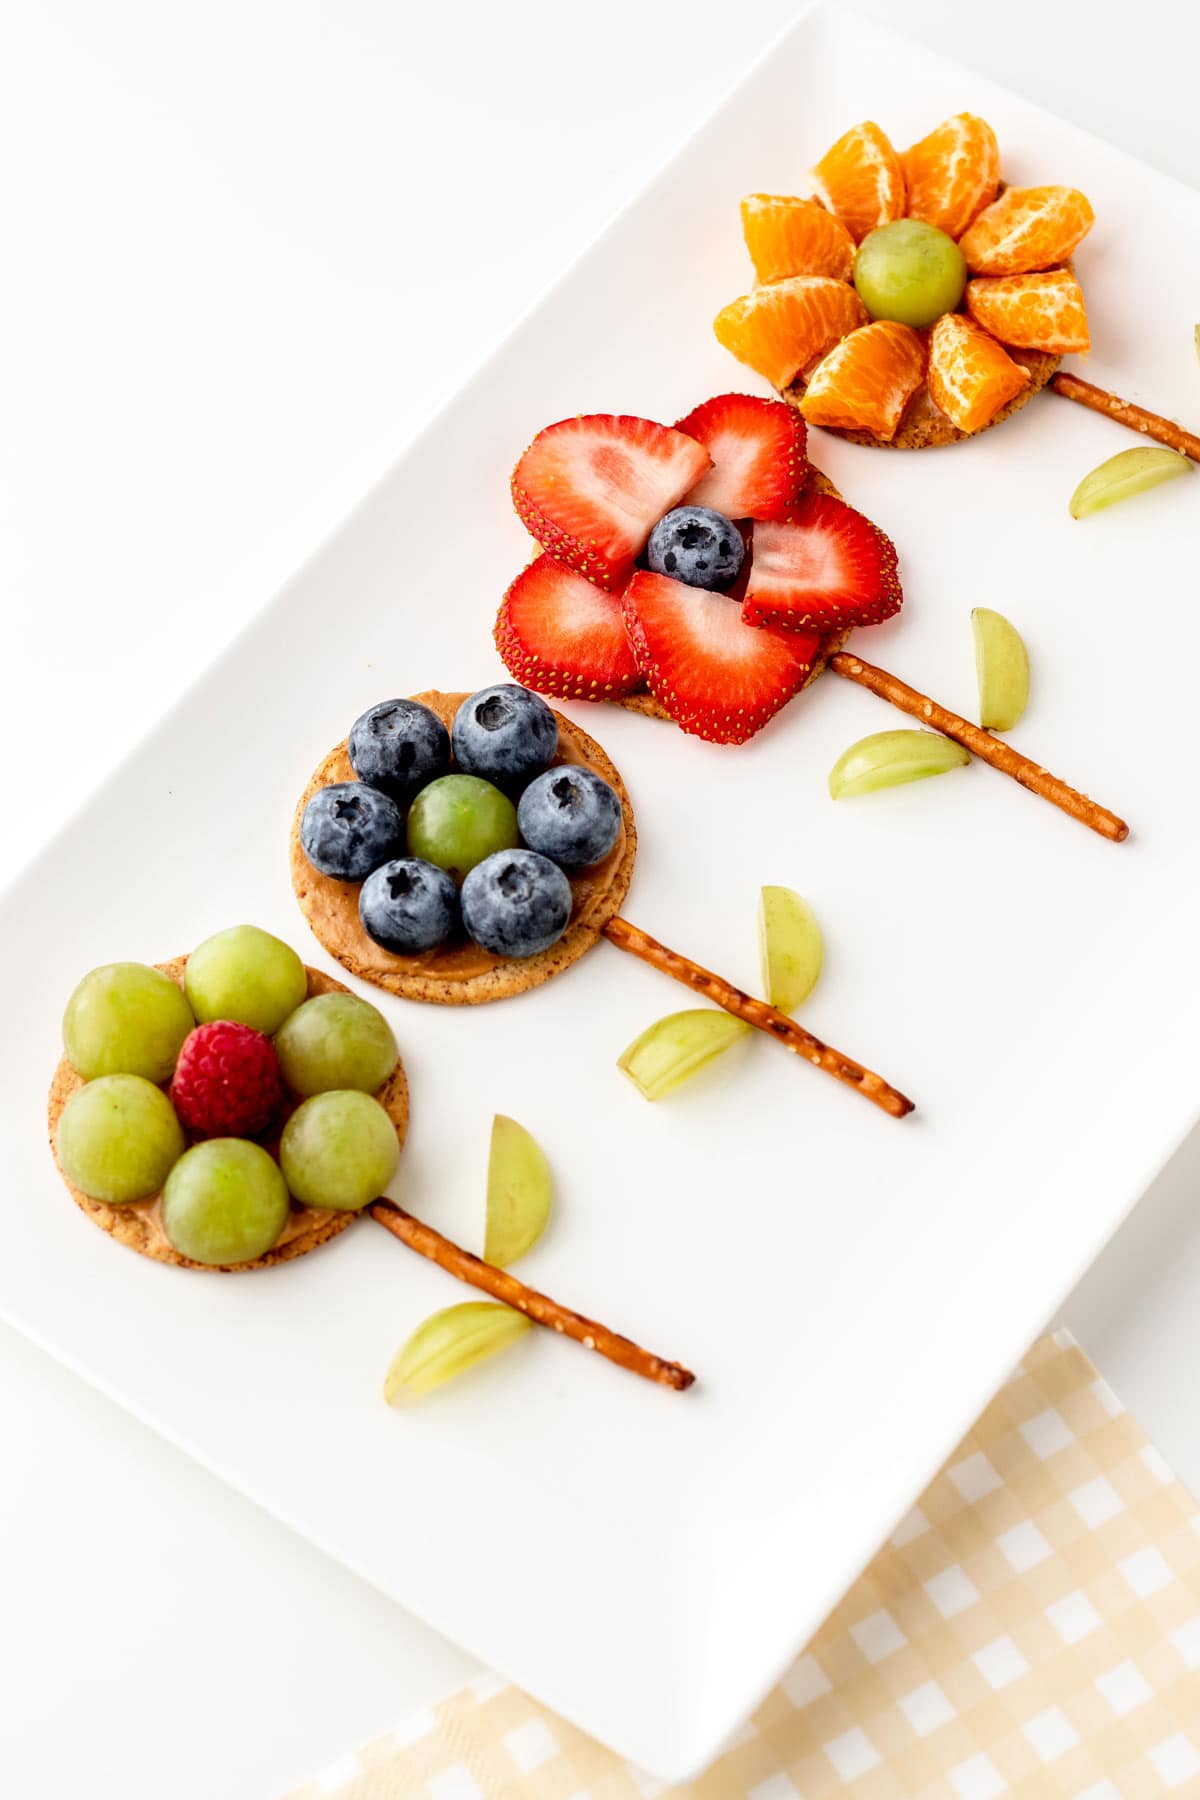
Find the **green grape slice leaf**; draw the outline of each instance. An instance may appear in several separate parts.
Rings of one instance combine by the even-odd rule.
[[[999,613],[986,608],[975,608],[971,614],[980,705],[980,723],[987,730],[1008,731],[1018,723],[1027,706],[1030,682],[1029,659],[1024,641],[1009,620]]]
[[[545,1229],[553,1202],[553,1183],[548,1163],[538,1143],[524,1127],[505,1115],[494,1116],[488,1174],[484,1260],[495,1267],[507,1267],[532,1247]]]
[[[391,1362],[384,1381],[384,1398],[390,1406],[399,1406],[420,1398],[466,1372],[532,1329],[532,1320],[511,1308],[494,1302],[467,1302],[444,1309],[422,1321]]]
[[[850,746],[836,762],[828,778],[829,793],[834,800],[855,796],[945,773],[970,763],[969,753],[953,740],[936,733],[899,729],[869,735]]]
[[[1070,501],[1071,517],[1080,519],[1155,487],[1166,481],[1192,471],[1193,465],[1187,457],[1167,448],[1145,446],[1120,452],[1094,468],[1079,484]]]
[[[627,1074],[646,1099],[655,1101],[674,1090],[727,1050],[736,1041],[751,1031],[753,1027],[716,1008],[679,1011],[658,1020],[633,1041],[618,1059],[618,1067]]]
[[[760,954],[764,992],[772,1005],[785,1014],[793,1014],[813,990],[821,974],[823,963],[823,939],[820,926],[810,905],[797,892],[782,886],[764,886],[761,891],[758,919]]]

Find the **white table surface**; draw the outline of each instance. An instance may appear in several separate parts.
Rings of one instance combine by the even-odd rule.
[[[0,585],[4,624],[0,756],[26,779],[0,839],[0,882],[12,875],[384,468],[396,452],[788,22],[794,0],[608,0],[596,10],[551,0],[414,8],[386,0],[216,0],[189,10],[154,0],[48,0],[7,12],[0,56],[0,228],[6,252],[0,290]],[[27,1800],[266,1800],[473,1672],[470,1660],[271,1521],[19,1338],[0,1327],[0,1787]],[[1192,0],[1146,0],[1110,22],[1095,0],[1010,0],[1002,14],[955,0],[862,0],[858,10],[905,30],[1183,179],[1200,184],[1200,148],[1192,128],[1200,27]],[[1192,1486],[1200,1492],[1200,1140],[1185,1144],[1062,1315]],[[1200,419],[1200,373],[1178,411]]]

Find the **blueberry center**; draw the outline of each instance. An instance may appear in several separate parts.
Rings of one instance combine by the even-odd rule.
[[[361,816],[362,808],[361,801],[357,796],[351,797],[339,797],[334,804],[334,816],[339,819],[357,820]]]
[[[393,873],[386,878],[391,899],[395,901],[409,897],[417,888],[419,884],[414,881],[410,872],[405,870],[401,870]]]
[[[509,703],[500,696],[493,695],[476,708],[475,715],[476,721],[482,729],[493,731],[499,729],[507,723],[510,717],[511,709]]]
[[[736,579],[744,559],[744,542],[731,520],[713,508],[683,506],[672,510],[661,519],[650,534],[645,553],[646,567],[688,584],[716,592],[728,590]]]
[[[574,811],[578,809],[581,797],[575,783],[568,777],[563,776],[551,784],[551,793],[560,811]]]

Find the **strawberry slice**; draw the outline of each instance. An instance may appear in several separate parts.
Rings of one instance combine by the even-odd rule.
[[[711,507],[731,518],[783,519],[805,484],[809,467],[806,454],[807,427],[796,410],[783,402],[732,393],[716,396],[697,407],[675,426],[704,445],[714,464],[686,496],[687,503]]]
[[[782,520],[754,525],[753,561],[741,615],[747,624],[779,627],[827,635],[848,626],[876,624],[897,612],[902,602],[895,547],[877,526],[837,498],[814,493],[803,497]]]
[[[633,416],[582,415],[551,425],[538,434],[517,465],[511,481],[515,509],[534,538],[554,556],[602,587],[620,586],[658,519],[680,501],[710,465],[707,450],[682,432]]]
[[[517,681],[540,692],[562,698],[597,699],[622,695],[640,684],[640,674],[625,632],[620,601],[544,553],[520,574],[507,591],[498,614],[494,636],[502,660]]]
[[[621,598],[626,627],[641,671],[655,697],[683,730],[715,742],[742,743],[756,733],[805,683],[822,642],[816,634],[747,628],[735,600],[652,572],[638,570]]]

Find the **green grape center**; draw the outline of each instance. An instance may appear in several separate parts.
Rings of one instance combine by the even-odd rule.
[[[510,799],[491,783],[472,775],[453,773],[431,782],[418,795],[408,815],[407,840],[410,854],[441,867],[460,881],[479,863],[500,850],[516,847],[520,843],[516,810]]]
[[[864,237],[854,261],[854,285],[873,320],[887,319],[920,329],[932,325],[941,315],[958,307],[968,278],[965,261],[956,243],[946,233],[920,220],[903,219],[880,226]]]

